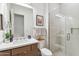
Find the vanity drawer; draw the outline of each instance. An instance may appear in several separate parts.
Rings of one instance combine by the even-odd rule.
[[[17,56],[26,54],[25,53],[26,49],[25,47],[22,47],[18,48],[12,49],[12,55],[16,56],[15,55]]]
[[[10,50],[5,50],[7,51],[0,51],[0,56],[10,56]]]
[[[27,55],[28,51],[30,51],[31,47],[29,46],[25,46],[23,47],[12,49],[12,55],[15,56],[23,56]]]
[[[26,46],[26,52],[31,51],[31,45],[27,45],[29,46]]]
[[[29,56],[38,56],[38,44],[36,43],[37,44],[32,44],[31,47],[31,51],[29,52]]]
[[[37,51],[38,47],[37,44],[32,44],[31,48],[33,52],[34,51]]]

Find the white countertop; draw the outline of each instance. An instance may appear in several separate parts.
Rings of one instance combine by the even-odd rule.
[[[11,49],[24,46],[32,44],[38,43],[39,41],[35,39],[30,39],[28,40],[22,40],[14,42],[8,43],[4,43],[0,44],[0,51]]]

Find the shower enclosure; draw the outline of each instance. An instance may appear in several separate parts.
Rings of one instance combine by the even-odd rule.
[[[49,11],[49,46],[51,47],[49,47],[51,51],[52,51],[54,55],[59,55],[57,56],[61,55],[62,57],[62,55],[67,56],[79,56],[79,4],[77,3],[62,3],[64,4],[60,3],[62,4],[58,3],[60,4],[56,4],[52,3],[54,4],[48,4],[50,10]]]

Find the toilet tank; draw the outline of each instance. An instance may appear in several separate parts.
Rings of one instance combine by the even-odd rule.
[[[45,48],[45,40],[41,40],[40,42],[39,40],[38,48],[40,49]]]

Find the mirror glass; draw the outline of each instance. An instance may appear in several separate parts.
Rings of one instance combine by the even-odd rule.
[[[14,14],[14,32],[15,36],[19,36],[23,37],[24,35],[24,15]],[[18,22],[18,23],[17,24],[17,22]]]

